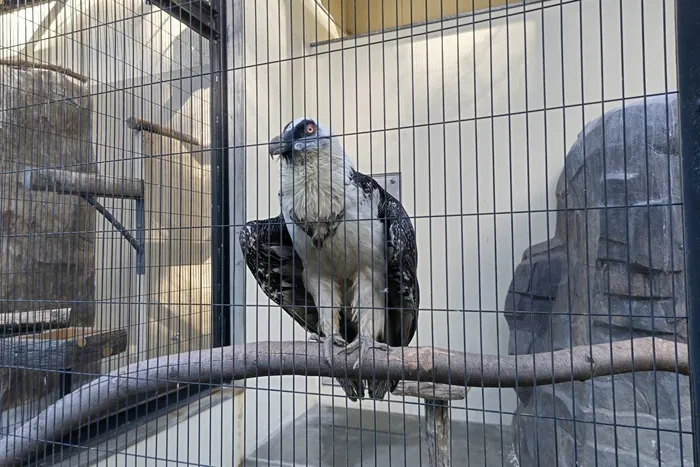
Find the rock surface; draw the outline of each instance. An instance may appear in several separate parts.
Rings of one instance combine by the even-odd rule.
[[[682,215],[677,101],[675,95],[657,97],[606,112],[602,117],[590,122],[569,151],[557,188],[558,208],[555,237],[526,250],[512,280],[506,302],[505,314],[510,330],[509,353],[526,354],[653,335],[687,343]],[[668,373],[640,372],[590,381],[517,389],[518,405],[512,424],[513,448],[522,466],[667,465],[692,465],[692,441],[691,432],[689,378]]]
[[[80,197],[49,192],[27,192],[21,184],[22,170],[32,167],[46,167],[85,172],[96,170],[91,137],[91,107],[88,87],[80,81],[54,71],[0,66],[0,189],[0,313],[57,308],[72,308],[71,325],[91,325],[94,318],[95,211]],[[1,409],[29,399],[32,391],[42,393],[45,386],[53,386],[51,381],[43,382],[43,375],[25,376],[18,370],[13,376],[0,378]]]

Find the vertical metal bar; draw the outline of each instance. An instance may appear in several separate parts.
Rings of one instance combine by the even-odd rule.
[[[136,240],[142,248],[136,251],[136,275],[145,275],[145,201],[143,196],[136,199],[135,205],[136,211],[135,213],[136,217]]]
[[[222,37],[226,42],[224,51],[229,68],[223,67],[230,79],[225,79],[226,91],[226,109],[223,115],[228,128],[227,149],[230,155],[230,163],[228,167],[228,176],[232,187],[228,194],[232,213],[232,228],[230,232],[230,242],[233,255],[230,262],[232,295],[231,300],[233,313],[232,328],[233,345],[245,343],[246,266],[244,258],[237,238],[246,221],[246,148],[245,141],[246,129],[245,90],[246,85],[244,63],[244,20],[245,0],[227,0],[226,14],[222,13]]]
[[[212,219],[212,290],[213,348],[230,345],[231,339],[230,290],[229,258],[230,246],[228,231],[229,222],[228,163],[227,151],[228,135],[226,104],[227,97],[226,74],[222,72],[226,67],[226,40],[214,40],[210,38],[211,82],[210,109],[211,141]],[[219,26],[225,19],[225,1],[212,0],[212,5],[219,13]]]
[[[697,49],[700,44],[700,2],[688,0],[677,0],[676,5],[677,63],[680,117],[680,141],[683,195],[683,211],[685,235],[685,265],[687,285],[687,310],[688,320],[689,356],[693,437],[693,456],[695,465],[700,464],[700,374],[700,285],[700,239],[700,221],[697,215],[700,210],[700,56]]]

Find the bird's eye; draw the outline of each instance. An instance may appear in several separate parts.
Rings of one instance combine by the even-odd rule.
[[[316,126],[312,123],[308,123],[305,129],[306,136],[307,135],[313,135],[316,131]]]

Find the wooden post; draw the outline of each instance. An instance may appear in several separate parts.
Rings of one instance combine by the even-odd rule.
[[[449,400],[463,400],[466,396],[465,388],[455,386],[425,382],[402,381],[392,394],[423,398],[425,402],[425,419],[421,431],[421,437],[426,442],[431,467],[448,467],[452,465],[450,440],[450,425]]]
[[[431,399],[425,398],[425,418],[422,431],[422,435],[427,444],[430,461],[430,465],[434,467],[448,467],[451,465],[450,452],[450,428],[449,401],[438,399]]]

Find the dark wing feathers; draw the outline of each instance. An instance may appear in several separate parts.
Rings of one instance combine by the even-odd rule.
[[[248,222],[241,230],[239,237],[239,242],[248,267],[254,276],[258,284],[266,295],[277,304],[299,324],[309,332],[318,333],[318,311],[311,296],[305,288],[302,275],[303,270],[301,259],[294,250],[293,243],[286,226],[282,214],[274,218],[252,221]]]
[[[352,175],[352,180],[365,194],[377,189],[380,195],[378,210],[378,217],[384,224],[384,230],[386,235],[387,275],[387,310],[389,317],[387,321],[388,329],[386,343],[392,346],[407,346],[415,335],[417,324],[420,296],[419,285],[417,275],[417,263],[418,257],[415,230],[407,213],[399,201],[380,186],[376,180],[367,175],[354,171]]]
[[[409,217],[397,200],[387,193],[388,198],[385,205],[386,213],[385,227],[387,232],[387,248],[388,280],[387,287],[388,291],[387,304],[388,322],[392,324],[388,336],[387,344],[391,346],[407,346],[415,335],[417,324],[420,295],[417,273],[417,253],[415,233]],[[382,212],[380,208],[380,217]]]

